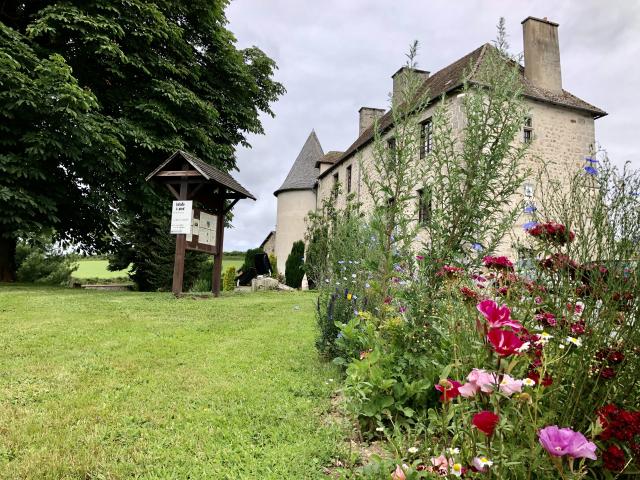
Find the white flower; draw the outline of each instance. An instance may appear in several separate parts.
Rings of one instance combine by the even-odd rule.
[[[476,460],[475,458],[473,464],[482,467],[480,468],[478,469],[483,469],[486,467],[491,467],[494,463],[486,457],[482,456],[484,457],[476,457]]]
[[[581,347],[582,345],[582,340],[578,338],[569,336],[565,339],[566,343],[575,345],[577,347]]]
[[[544,328],[542,325],[536,325],[532,328],[537,331],[541,331],[545,329]]]
[[[456,455],[460,453],[460,449],[458,448],[448,448],[447,451],[448,454],[451,455]]]
[[[414,454],[418,452],[420,450],[416,447],[411,447],[407,449],[410,454]]]
[[[540,339],[535,342],[537,346],[538,345],[542,346],[546,345],[553,336],[548,333],[543,331],[539,335]]]
[[[526,378],[521,382],[526,386],[531,387],[535,386],[536,382],[532,379],[530,378]]]
[[[530,347],[530,342],[526,341],[528,342],[522,343],[524,344],[520,347],[515,350],[519,353],[522,353],[528,351]]]
[[[462,473],[462,465],[459,463],[455,463],[451,468],[451,474],[452,474],[458,477],[461,477]]]
[[[378,427],[377,426],[376,431],[381,432],[382,432],[384,431],[384,427]]]
[[[565,349],[565,345],[561,344],[560,344],[557,346],[561,349]]]
[[[358,276],[354,273],[350,276],[352,276],[352,278],[356,278]]]

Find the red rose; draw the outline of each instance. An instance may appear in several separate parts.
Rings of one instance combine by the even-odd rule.
[[[513,263],[505,256],[500,256],[496,257],[492,256],[484,256],[483,261],[484,265],[489,268],[502,269],[513,270]]]
[[[619,472],[624,468],[626,462],[625,457],[624,451],[615,445],[610,445],[604,452],[602,457],[603,459],[604,466],[607,470]]]
[[[614,369],[610,367],[604,367],[600,372],[600,374],[601,378],[606,379],[610,379],[614,377],[615,377],[616,373]]]
[[[624,354],[620,351],[611,351],[608,356],[608,360],[612,363],[616,364],[621,363],[624,359],[625,358]]]
[[[499,421],[499,416],[491,411],[482,411],[474,415],[472,423],[475,427],[483,433],[488,436],[492,436],[497,425]]]
[[[497,328],[493,328],[488,332],[487,338],[496,353],[501,356],[509,356],[518,353],[518,349],[523,346],[523,343],[517,335],[510,331],[504,330]]]

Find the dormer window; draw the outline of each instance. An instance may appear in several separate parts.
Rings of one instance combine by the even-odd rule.
[[[531,143],[533,138],[533,133],[532,118],[530,117],[526,117],[525,119],[523,131],[523,142],[526,143]]]

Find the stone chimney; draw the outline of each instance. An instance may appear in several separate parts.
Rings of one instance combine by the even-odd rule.
[[[385,112],[385,109],[380,109],[368,107],[361,107],[359,110],[359,136],[368,128],[374,124],[375,120],[381,118]]]
[[[535,86],[548,90],[558,92],[562,90],[561,70],[558,33],[558,24],[548,21],[546,17],[542,19],[528,17],[522,21],[523,29],[524,58],[525,66],[525,77]]]
[[[397,100],[402,100],[403,95],[402,93],[405,86],[408,75],[412,74],[420,76],[420,81],[423,82],[429,78],[430,72],[424,70],[414,69],[408,68],[410,67],[403,66],[392,75],[393,83],[392,100],[392,104],[395,104]]]

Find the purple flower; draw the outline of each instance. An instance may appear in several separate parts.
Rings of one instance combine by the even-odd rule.
[[[592,166],[589,165],[584,167],[585,172],[590,175],[597,175],[598,173],[597,169],[596,169]]]
[[[537,226],[537,222],[533,221],[529,222],[528,222],[523,225],[523,229],[525,230],[529,230]]]
[[[399,308],[399,312],[401,313],[405,313],[406,311],[406,307],[404,306],[400,306]]]
[[[599,162],[598,160],[590,157],[586,157],[585,160],[590,163],[593,164],[598,164]]]
[[[471,247],[472,247],[473,250],[478,251],[482,251],[483,249],[482,245],[479,243],[472,243]]]
[[[524,209],[524,212],[527,213],[532,213],[536,211],[537,209],[535,206],[530,204],[531,205],[527,205]]]
[[[566,455],[573,458],[588,458],[594,460],[598,459],[595,454],[596,446],[593,442],[589,442],[582,433],[576,432],[569,428],[565,428],[559,429],[556,425],[546,427],[538,431],[539,442],[542,446],[550,455],[559,457]]]

